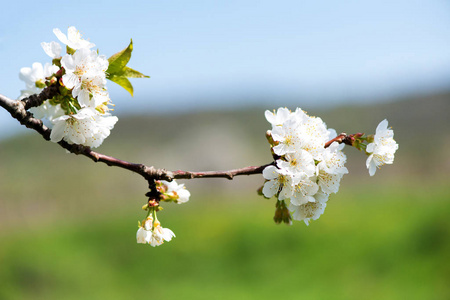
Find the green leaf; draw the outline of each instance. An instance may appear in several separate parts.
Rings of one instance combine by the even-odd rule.
[[[125,66],[120,74],[117,75],[129,78],[150,78],[150,76],[145,75],[137,71],[126,66]]]
[[[108,79],[116,83],[122,87],[131,94],[132,97],[133,95],[133,88],[129,80],[126,77],[114,75],[113,76],[109,76]]]
[[[108,58],[109,64],[109,66],[106,72],[109,74],[109,77],[116,75],[118,75],[122,72],[126,65],[129,61],[131,57],[131,53],[133,49],[133,45],[132,40],[130,40],[130,44],[124,49]]]
[[[106,78],[118,84],[126,90],[133,96],[133,88],[131,84],[127,78],[149,78],[149,77],[137,71],[126,66],[130,59],[133,48],[133,43],[131,39],[129,44],[126,48],[119,52],[113,55],[108,59],[109,65],[106,74],[107,74]]]

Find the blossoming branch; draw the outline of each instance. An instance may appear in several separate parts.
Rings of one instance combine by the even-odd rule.
[[[338,192],[342,177],[349,172],[345,165],[347,158],[343,151],[346,145],[356,148],[368,156],[366,163],[370,176],[374,175],[377,169],[386,164],[392,164],[398,145],[393,138],[393,130],[388,127],[388,121],[384,120],[379,124],[374,135],[336,133],[334,129],[328,128],[322,119],[309,115],[298,107],[294,112],[283,107],[275,111],[265,111],[265,117],[272,127],[266,133],[274,161],[265,164],[226,171],[193,172],[189,171],[169,171],[118,159],[90,150],[101,145],[119,119],[112,115],[112,104],[106,85],[107,79],[120,85],[133,95],[133,87],[127,78],[144,78],[149,77],[127,66],[133,49],[132,41],[128,47],[108,58],[92,49],[96,45],[82,38],[76,27],[70,27],[66,35],[58,29],[52,30],[59,41],[64,44],[66,52],[62,55],[62,47],[58,42],[41,43],[43,50],[53,61],[44,65],[38,62],[20,70],[19,76],[25,83],[25,87],[16,101],[0,94],[0,105],[23,125],[36,131],[46,139],[58,144],[70,152],[88,157],[95,161],[122,168],[141,175],[148,182],[147,202],[142,208],[146,213],[145,219],[138,223],[136,238],[138,243],[158,246],[171,240],[175,235],[170,229],[162,227],[156,215],[162,209],[161,204],[167,202],[181,204],[189,201],[190,193],[183,184],[178,184],[175,179],[216,178],[232,179],[239,175],[263,174],[264,183],[259,192],[267,198],[276,197],[276,209],[274,219],[276,223],[292,224],[292,220],[304,221],[308,225],[323,214],[330,195]]]

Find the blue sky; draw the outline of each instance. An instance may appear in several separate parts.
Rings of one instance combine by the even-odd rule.
[[[64,3],[35,1],[10,1],[3,5],[0,21],[0,54],[2,67],[0,71],[0,93],[16,98],[25,84],[18,79],[19,69],[36,61],[43,63],[50,61],[40,47],[40,42],[57,40],[51,30],[58,26],[64,33],[72,24],[82,32],[84,37],[95,43],[102,54],[109,56],[125,47],[132,37],[135,47],[130,66],[148,75],[152,79],[134,79],[135,99],[131,98],[112,82],[108,86],[117,112],[140,112],[145,109],[152,113],[216,107],[228,107],[263,102],[269,109],[299,103],[325,105],[342,101],[365,102],[407,93],[442,89],[450,83],[450,3],[445,1],[195,1],[88,1],[81,0]],[[10,125],[7,113],[0,111],[0,125],[7,130]]]

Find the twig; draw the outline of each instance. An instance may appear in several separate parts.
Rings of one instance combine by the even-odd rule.
[[[56,83],[44,88],[40,94],[34,94],[28,97],[21,100],[24,104],[25,111],[26,110],[30,109],[28,108],[36,107],[40,106],[45,100],[53,98],[53,96],[57,95],[59,92],[59,86],[60,86],[57,81]]]
[[[346,133],[342,133],[338,135],[338,136],[331,140],[326,143],[325,142],[324,148],[328,148],[333,142],[344,143],[348,144],[348,135]],[[350,143],[349,145],[351,145],[351,140]]]

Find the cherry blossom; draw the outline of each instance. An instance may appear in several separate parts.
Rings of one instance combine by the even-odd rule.
[[[376,169],[386,164],[392,164],[394,160],[394,154],[398,148],[398,144],[396,142],[393,138],[394,134],[393,130],[388,128],[388,122],[385,118],[385,120],[381,121],[377,127],[373,143],[367,144],[366,152],[370,154],[366,161],[366,165],[369,171],[370,176],[374,176]]]
[[[81,48],[85,48],[89,49],[95,46],[95,44],[81,38],[81,35],[79,31],[73,26],[72,26],[68,28],[68,33],[66,36],[65,34],[61,32],[61,30],[57,28],[53,29],[54,34],[55,34],[60,41],[64,44],[75,50],[77,50]]]

